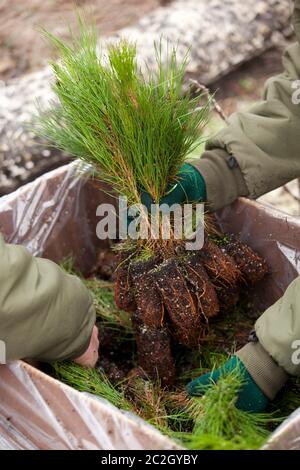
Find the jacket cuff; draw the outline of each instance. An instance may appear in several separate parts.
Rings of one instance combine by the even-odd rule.
[[[266,396],[271,400],[273,400],[281,389],[285,384],[288,378],[288,375],[285,370],[276,364],[276,363],[259,342],[255,343],[249,343],[239,350],[236,354],[243,363],[254,381]]]
[[[91,305],[87,313],[87,321],[82,326],[78,339],[78,344],[77,349],[72,352],[69,356],[64,358],[63,360],[71,360],[76,359],[81,356],[87,351],[90,344],[91,339],[94,327],[96,323],[96,315],[94,305]]]
[[[68,361],[76,359],[82,355],[86,352],[89,346],[92,334],[96,321],[96,315],[93,303],[89,308],[86,315],[86,321],[84,321],[79,332],[78,331],[78,336],[76,340],[76,345],[71,353],[68,354],[61,358],[60,361]]]
[[[68,338],[64,340],[64,343],[52,348],[41,356],[33,357],[41,362],[52,363],[58,361],[71,361],[78,358],[86,352],[89,346],[94,326],[96,322],[96,312],[93,303],[90,303],[89,306],[84,315],[83,320],[75,335],[73,332]]]
[[[200,159],[189,161],[200,173],[204,179],[207,193],[207,203],[209,211],[215,211],[229,205],[239,197],[248,195],[247,187],[237,162],[234,157],[230,156],[225,150],[219,149],[212,149],[204,152]]]

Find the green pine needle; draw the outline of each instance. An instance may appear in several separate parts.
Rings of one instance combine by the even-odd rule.
[[[68,362],[57,363],[59,362],[53,364],[54,370],[57,378],[63,382],[81,392],[87,392],[103,398],[107,400],[115,406],[121,409],[128,410],[132,410],[132,406],[121,391],[116,389],[110,382],[105,374],[100,370],[84,368],[74,363]]]
[[[135,45],[123,40],[116,44],[108,46],[106,52],[98,50],[95,30],[87,26],[80,18],[80,37],[72,39],[70,46],[45,30],[44,35],[56,47],[61,61],[51,64],[56,79],[53,88],[59,102],[59,106],[54,102],[48,111],[40,110],[36,132],[54,145],[93,165],[97,176],[112,185],[117,192],[127,197],[129,204],[140,203],[140,192],[143,188],[157,201],[162,197],[170,183],[175,181],[177,172],[187,156],[199,143],[199,136],[208,116],[208,105],[199,108],[199,97],[193,98],[190,93],[182,94],[182,85],[186,67],[186,60],[179,64],[176,55],[176,49],[162,44],[156,45],[156,72],[147,71],[147,78],[141,71],[137,64]],[[162,64],[162,48],[167,47],[167,65]]]
[[[242,448],[247,449],[253,449],[261,447],[270,433],[268,427],[271,423],[278,422],[272,414],[255,414],[242,411],[236,408],[236,403],[239,389],[241,388],[243,380],[239,368],[219,378],[218,382],[208,387],[204,396],[191,399],[191,403],[189,407],[189,411],[194,420],[194,425],[193,432],[187,440],[187,446],[192,449],[210,449],[223,448],[238,449]]]

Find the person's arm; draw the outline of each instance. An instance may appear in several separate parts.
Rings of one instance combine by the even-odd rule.
[[[85,287],[77,277],[67,274],[57,265],[49,260],[33,257],[25,247],[6,244],[0,234],[0,340],[5,341],[7,360],[24,359],[34,359],[49,362],[60,360],[73,360],[77,358],[82,359],[85,366],[91,364],[91,347],[95,349],[97,340],[94,328],[95,322],[95,313],[91,299]],[[98,358],[98,351],[93,351],[94,357]],[[90,356],[87,362],[86,353]]]
[[[229,125],[207,142],[207,149],[199,160],[192,164],[198,169],[205,181],[207,201],[211,209],[215,210],[229,204],[239,196],[247,196],[251,198],[256,198],[300,176],[300,106],[299,102],[300,92],[300,0],[296,0],[293,18],[294,28],[299,42],[289,47],[283,55],[284,73],[268,80],[264,93],[264,100],[254,106],[247,112],[238,112],[229,117]]]

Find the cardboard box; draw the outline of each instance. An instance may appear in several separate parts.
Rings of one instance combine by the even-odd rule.
[[[0,448],[9,449],[154,449],[177,449],[177,445],[148,424],[135,416],[117,409],[104,400],[96,399],[76,391],[23,362],[19,361],[0,367]],[[96,236],[96,207],[103,202],[116,203],[116,199],[108,195],[106,186],[89,179],[90,169],[75,162],[48,173],[0,200],[0,229],[8,242],[26,245],[33,254],[57,261],[75,253],[78,267],[82,272],[88,272],[93,265],[99,248],[107,246],[107,241],[99,241]],[[217,216],[224,231],[236,233],[266,259],[270,267],[270,275],[253,291],[253,298],[261,308],[266,308],[279,298],[289,284],[300,273],[300,220],[253,201],[241,199],[219,212]],[[276,449],[300,448],[300,413],[296,413],[274,433],[265,448]]]

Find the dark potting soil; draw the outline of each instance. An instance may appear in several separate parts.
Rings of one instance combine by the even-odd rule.
[[[168,313],[168,317],[172,333],[179,343],[191,348],[196,347],[199,343],[204,332],[201,317],[200,310],[198,309],[197,298],[188,284],[180,265],[180,261],[174,258],[170,258],[160,265],[155,273],[156,283]]]
[[[249,284],[253,284],[260,281],[268,272],[268,267],[264,259],[259,256],[251,249],[246,245],[239,240],[236,236],[229,236],[227,242],[223,245],[223,249],[226,254],[232,257],[238,268],[242,274],[244,282]]]
[[[171,338],[167,328],[163,326],[159,328],[146,325],[139,316],[138,312],[133,312],[132,319],[137,347],[138,359],[139,366],[144,370],[148,377],[160,381],[163,386],[171,386],[174,382],[176,374],[175,364],[171,348]]]
[[[236,305],[239,297],[239,287],[241,279],[241,273],[232,257],[225,253],[215,244],[207,238],[204,244],[203,249],[199,251],[199,256],[210,278],[212,283],[216,290],[219,301],[220,311],[224,312],[229,311]]]
[[[203,249],[193,253],[188,252],[162,259],[162,255],[145,260],[136,258],[129,252],[119,252],[118,257],[115,284],[115,299],[118,307],[131,313],[137,347],[138,364],[154,379],[159,377],[163,385],[170,385],[175,377],[173,350],[177,343],[192,350],[196,349],[207,340],[210,330],[209,325],[214,317],[231,312],[237,304],[240,297],[241,289],[262,279],[267,273],[266,262],[249,247],[234,237],[228,236],[221,239],[220,247],[206,235]]]
[[[158,260],[152,258],[149,260],[132,262],[130,266],[130,279],[136,302],[136,311],[131,315],[136,341],[139,360],[139,364],[150,377],[158,376],[164,385],[170,385],[174,381],[175,375],[175,367],[171,349],[171,340],[169,332],[164,321],[165,311],[165,306],[155,282],[155,274]]]
[[[100,358],[99,365],[114,385],[132,376],[133,372],[140,377],[156,380],[162,377],[161,384],[177,388],[182,386],[182,377],[190,371],[198,370],[203,363],[203,358],[212,357],[212,362],[219,356],[229,355],[246,344],[250,333],[256,320],[260,314],[247,298],[247,294],[243,292],[242,299],[230,313],[223,313],[212,319],[207,327],[206,335],[203,339],[201,345],[193,349],[181,345],[165,334],[165,330],[154,329],[143,325],[133,313],[133,319],[135,339],[126,337],[120,330],[112,331],[99,322],[100,348]],[[138,360],[137,353],[138,346],[140,353]],[[161,346],[166,348],[161,351]]]
[[[96,369],[99,370],[99,380],[106,382],[105,375],[112,384],[111,388],[125,397],[137,414],[161,429],[168,428],[178,437],[178,433],[194,433],[194,422],[190,414],[184,413],[191,404],[184,387],[190,380],[219,366],[234,352],[248,342],[249,333],[260,314],[248,299],[254,294],[249,287],[250,281],[246,282],[246,275],[242,276],[239,284],[240,300],[230,311],[220,311],[210,316],[205,323],[206,329],[200,343],[192,348],[180,344],[171,328],[171,322],[167,311],[163,312],[164,328],[161,327],[157,316],[147,312],[147,305],[138,301],[136,310],[127,314],[123,311],[117,311],[113,301],[113,282],[102,282],[102,274],[85,282],[95,296],[95,306],[98,314],[100,343],[100,359]],[[184,264],[181,257],[176,258],[172,268],[176,274],[178,270],[185,280],[193,281],[190,286],[197,301],[197,285],[201,292],[214,283],[203,266],[196,252],[184,257]],[[280,413],[284,417],[295,409],[299,400],[299,383],[289,383],[289,388],[284,391],[268,411]],[[151,261],[133,266],[135,272],[131,279],[140,275],[144,282],[160,271],[160,266]],[[76,380],[76,373],[73,381],[58,370],[50,370],[48,365],[47,372],[80,390],[84,389],[84,383],[78,387]],[[151,309],[162,306],[157,300],[151,303]],[[272,420],[268,433],[277,425]],[[241,244],[240,257],[243,249],[247,255],[248,250]],[[143,292],[143,282],[140,282],[139,293]],[[86,385],[89,391],[91,387],[88,379]],[[170,278],[165,277],[166,284],[170,283]],[[266,265],[258,256],[258,261],[263,263],[261,267]],[[254,261],[252,250],[249,253]],[[145,319],[151,326],[143,323]],[[218,292],[213,286],[212,292]],[[227,240],[222,245],[222,252]],[[120,403],[121,408],[128,409]],[[102,308],[107,305],[109,310]],[[183,429],[181,419],[184,419]],[[186,270],[191,268],[187,275]]]

